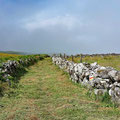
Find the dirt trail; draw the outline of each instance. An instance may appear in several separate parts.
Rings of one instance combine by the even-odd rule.
[[[52,64],[51,60],[50,59],[46,59],[44,60],[39,62],[33,66],[29,68],[27,73],[21,78],[20,83],[19,83],[17,88],[13,89],[10,89],[8,93],[6,93],[4,97],[0,98],[0,120],[114,120],[120,120],[120,108],[114,109],[110,107],[107,107],[103,104],[95,101],[87,97],[86,92],[87,94],[87,90],[79,85],[72,83],[69,79],[68,75],[66,74],[56,66]]]

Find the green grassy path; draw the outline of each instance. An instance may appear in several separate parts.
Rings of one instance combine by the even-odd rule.
[[[28,73],[27,73],[22,77],[18,86],[16,89],[10,89],[9,93],[5,94],[5,96],[1,98],[0,99],[0,120],[120,120],[120,109],[118,108],[115,109],[110,107],[105,107],[102,103],[96,102],[86,96],[87,92],[85,88],[80,87],[80,85],[75,84],[71,82],[66,74],[56,66],[52,64],[51,60],[50,59],[46,59],[46,60],[41,61],[36,64],[28,69]]]

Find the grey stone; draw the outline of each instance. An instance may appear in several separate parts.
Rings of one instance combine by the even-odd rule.
[[[94,89],[95,96],[96,95],[102,95],[106,93],[107,91],[107,89]]]
[[[65,68],[68,73],[70,74],[71,80],[77,83],[81,83],[83,85],[88,87],[89,88],[95,89],[95,91],[94,91],[96,95],[100,94],[104,94],[108,89],[109,94],[111,97],[113,101],[120,101],[120,71],[117,71],[111,67],[104,67],[97,64],[96,62],[91,64],[87,63],[78,63],[71,62],[59,57],[53,57],[52,59],[54,64],[58,65],[61,69]],[[93,79],[89,79],[92,77],[93,77]]]
[[[117,75],[113,78],[118,82],[120,82],[120,72],[119,70],[116,74]]]
[[[83,87],[84,86],[86,86],[90,83],[89,82],[85,77],[82,82]]]
[[[101,67],[101,68],[97,70],[98,76],[104,79],[108,79],[109,78],[108,71],[105,67]]]
[[[117,72],[116,70],[112,70],[108,72],[109,77],[113,79],[115,79]]]

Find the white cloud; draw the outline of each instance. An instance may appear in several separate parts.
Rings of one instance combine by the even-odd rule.
[[[77,26],[79,25],[77,24],[82,25],[82,24],[78,18],[74,16],[69,15],[59,16],[52,17],[48,18],[44,18],[43,20],[43,16],[39,14],[34,16],[30,18],[28,18],[23,20],[23,25],[24,25],[23,27],[29,31],[33,31],[37,29],[48,29],[56,27],[56,26],[63,27],[68,30],[72,30],[73,29]]]

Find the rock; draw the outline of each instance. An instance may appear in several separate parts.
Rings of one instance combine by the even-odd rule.
[[[98,63],[96,62],[95,62],[90,65],[90,66],[92,70],[94,70],[100,66],[96,64]]]
[[[120,72],[119,70],[116,74],[115,78],[114,76],[115,81],[120,82]]]
[[[109,72],[105,67],[101,67],[101,68],[97,70],[98,76],[102,78],[103,79],[109,79],[109,77],[108,72]]]
[[[108,72],[109,77],[114,80],[115,80],[117,72],[116,70],[112,70]]]
[[[113,86],[109,91],[109,95],[111,96],[113,102],[120,103],[120,87],[117,87]]]
[[[109,83],[104,80],[103,80],[99,82],[101,83],[99,84],[103,87],[101,88],[108,89],[109,87]]]
[[[109,95],[112,96],[114,96],[114,92],[111,88],[109,91]]]
[[[120,83],[116,82],[113,84],[117,87],[120,87]]]
[[[95,62],[91,64],[91,67],[96,67],[97,66],[97,62]]]
[[[84,76],[86,76],[86,77],[90,75],[90,71],[86,71],[85,73],[84,71]]]
[[[82,82],[85,77],[85,72],[81,72],[83,73],[78,77],[82,80]]]
[[[76,73],[74,73],[74,77],[73,78],[75,83],[78,83],[79,82],[79,78],[77,77]]]
[[[105,81],[109,83],[110,81],[110,79],[102,79]]]
[[[105,89],[94,89],[95,96],[96,95],[102,95],[106,93],[108,91]]]
[[[82,85],[85,86],[89,85],[89,82],[85,77],[82,82]]]
[[[84,63],[86,62],[83,63],[86,68],[90,68],[90,64],[88,63]]]

